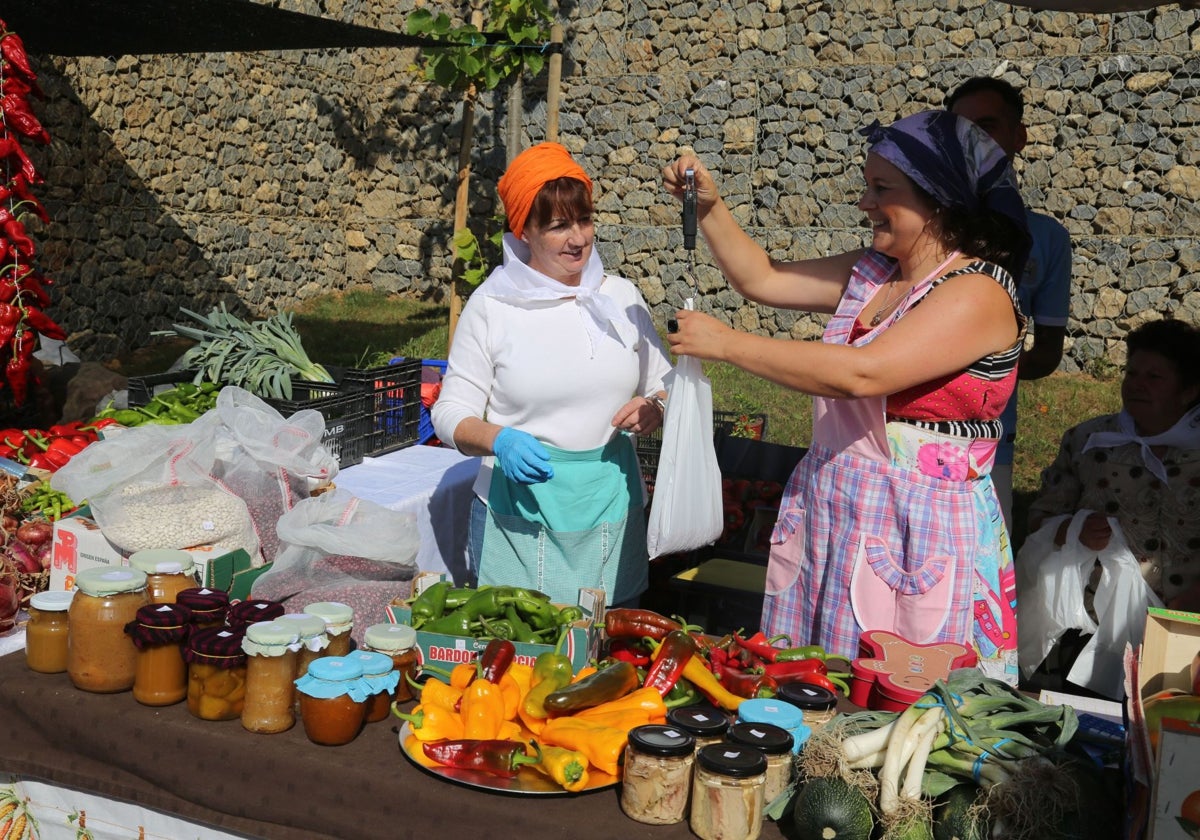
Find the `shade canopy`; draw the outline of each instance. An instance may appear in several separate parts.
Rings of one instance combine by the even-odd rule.
[[[346,23],[306,14],[278,9],[245,0],[4,0],[0,16],[24,41],[28,53],[67,56],[106,56],[363,47],[455,47],[461,44]]]

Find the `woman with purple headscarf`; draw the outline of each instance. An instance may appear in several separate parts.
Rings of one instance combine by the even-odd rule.
[[[865,189],[858,204],[872,227],[868,248],[811,260],[776,262],[743,231],[721,199],[712,176],[696,157],[686,156],[664,169],[664,187],[681,197],[688,168],[694,170],[700,228],[717,264],[738,293],[763,305],[830,314],[822,342],[781,340],[740,332],[699,311],[680,311],[670,342],[673,352],[727,363],[814,397],[813,444],[790,478],[772,537],[762,624],[768,635],[786,633],[798,644],[817,643],[834,655],[858,657],[861,632],[882,629],[917,644],[957,642],[975,649],[984,672],[1012,683],[1017,679],[1015,605],[1011,548],[989,473],[1001,432],[999,418],[1016,382],[1016,365],[1027,325],[1017,303],[1015,283],[1029,246],[1024,210],[1007,157],[985,132],[948,111],[929,111],[866,130]]]

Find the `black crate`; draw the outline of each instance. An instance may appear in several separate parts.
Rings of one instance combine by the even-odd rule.
[[[319,411],[326,424],[321,443],[338,459],[340,469],[360,463],[368,453],[370,420],[367,414],[367,395],[359,391],[346,392],[337,384],[292,380],[292,397],[288,399],[264,398],[265,402],[287,418],[299,411],[309,409]]]
[[[134,408],[146,406],[156,394],[170,390],[182,383],[194,381],[196,370],[181,369],[167,372],[136,377],[129,377],[127,383],[127,398],[129,407]]]
[[[422,359],[413,358],[369,369],[349,369],[344,374],[341,381],[342,392],[358,392],[364,397],[365,433],[367,439],[365,456],[377,456],[418,443],[421,420],[421,388],[423,365]]]
[[[767,414],[748,414],[736,412],[713,411],[714,442],[725,436],[733,436],[740,431],[740,427],[761,427],[760,437],[766,437]],[[636,439],[636,447],[643,476],[647,482],[653,483],[656,477],[662,441],[662,427],[649,435],[639,435]]]

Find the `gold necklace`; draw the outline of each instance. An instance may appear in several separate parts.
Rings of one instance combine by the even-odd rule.
[[[874,315],[869,322],[869,326],[873,328],[879,325],[883,319],[884,315],[891,307],[897,282],[894,280],[889,282],[889,293],[886,300],[876,311]]]

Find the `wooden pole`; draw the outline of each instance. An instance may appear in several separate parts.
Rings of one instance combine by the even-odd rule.
[[[559,108],[561,89],[563,29],[559,23],[551,26],[551,44],[558,48],[550,55],[548,71],[546,140],[550,142],[558,142],[559,116]]]
[[[458,180],[455,203],[454,234],[466,227],[469,208],[469,189],[474,127],[474,108],[477,95],[477,88],[472,84],[464,95],[462,109],[462,127],[457,176]],[[449,318],[447,352],[452,344],[457,322],[461,313],[465,296],[460,278],[463,268],[461,261],[456,256],[452,265],[452,277],[450,283]],[[478,29],[482,27],[482,11],[476,8],[471,17],[471,23]]]

